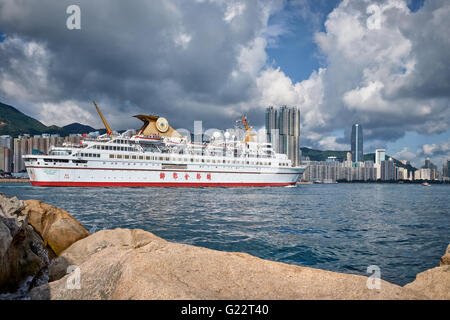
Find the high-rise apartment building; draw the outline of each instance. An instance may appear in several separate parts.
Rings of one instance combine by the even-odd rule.
[[[12,166],[12,149],[2,146],[0,146],[0,171],[7,172],[11,172]]]
[[[381,162],[381,180],[385,181],[389,181],[396,180],[397,176],[396,167],[391,157],[389,160],[385,160]]]
[[[271,106],[266,109],[265,116],[265,122],[267,141],[271,143],[276,153],[282,153],[286,154],[294,166],[298,166],[301,160],[300,157],[300,110],[296,107],[291,107],[283,106],[278,110]]]
[[[384,161],[385,161],[386,151],[385,149],[376,149],[375,152],[375,163],[379,165],[381,165],[381,162]]]
[[[362,162],[363,160],[363,133],[362,126],[359,124],[355,124],[352,126],[351,141],[351,145],[352,161],[355,162]]]

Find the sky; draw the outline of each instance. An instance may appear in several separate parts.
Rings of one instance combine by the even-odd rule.
[[[352,123],[359,122],[364,130],[364,152],[369,153],[378,148],[386,148],[388,154],[420,166],[428,156],[439,166],[450,157],[450,38],[450,1],[446,0],[210,0],[135,0],[131,2],[116,0],[0,0],[0,101],[11,105],[48,125],[66,125],[77,121],[100,129],[102,124],[92,104],[95,99],[113,129],[138,128],[140,121],[131,117],[137,114],[154,114],[166,117],[173,127],[192,130],[194,120],[202,120],[204,129],[233,127],[235,121],[245,112],[256,129],[264,125],[264,111],[267,106],[298,106],[301,111],[301,145],[318,149],[348,150]],[[67,29],[67,7],[73,4],[80,6],[81,30]]]

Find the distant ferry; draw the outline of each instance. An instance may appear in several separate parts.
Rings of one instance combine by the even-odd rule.
[[[169,125],[165,118],[149,115],[134,116],[145,123],[135,134],[130,135],[128,131],[120,135],[114,135],[97,106],[95,105],[107,130],[106,134],[94,139],[84,139],[77,145],[63,145],[63,147],[51,147],[48,155],[27,155],[23,157],[32,186],[110,187],[246,187],[295,185],[306,166],[293,167],[286,155],[275,153],[270,143],[260,143],[254,142],[253,134],[245,116],[240,121],[246,129],[245,139],[241,142],[227,133],[222,137],[212,137],[209,143],[196,143],[181,135]]]

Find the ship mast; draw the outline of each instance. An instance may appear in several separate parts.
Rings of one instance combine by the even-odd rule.
[[[109,135],[112,135],[112,131],[110,127],[103,116],[100,110],[94,100],[93,102],[99,115],[100,116],[103,123],[107,131],[108,136]]]
[[[254,137],[252,136],[256,135],[252,132],[253,128],[254,127],[250,127],[248,124],[247,116],[244,114],[240,120],[237,120],[237,122],[242,122],[246,131],[246,135],[243,142],[254,142]]]

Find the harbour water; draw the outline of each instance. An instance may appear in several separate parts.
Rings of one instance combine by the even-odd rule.
[[[417,273],[436,266],[450,241],[450,185],[436,185],[426,188],[419,185],[381,184],[302,185],[295,187],[265,188],[51,188],[33,187],[28,184],[0,184],[0,192],[23,199],[37,199],[62,208],[70,213],[92,232],[107,228],[140,228],[151,232],[167,240],[220,250],[245,252],[261,258],[333,271],[367,275],[367,267],[374,264],[380,267],[382,279],[401,285],[413,281]]]

